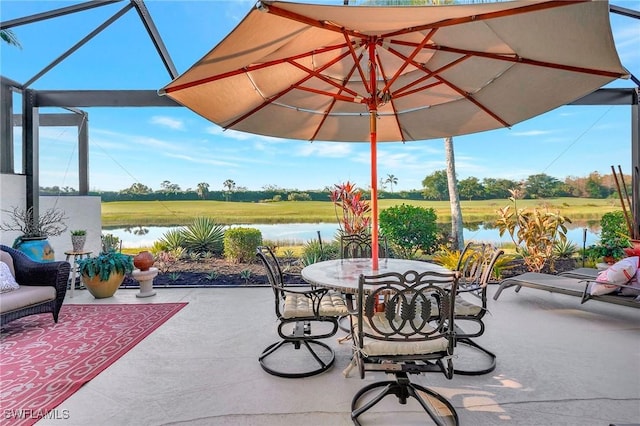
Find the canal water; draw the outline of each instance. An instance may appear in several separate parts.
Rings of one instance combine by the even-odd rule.
[[[335,223],[293,223],[291,224],[262,224],[234,225],[230,227],[248,227],[261,230],[263,240],[277,241],[282,243],[303,244],[310,240],[318,238],[318,231],[323,241],[329,241],[333,239],[339,229]],[[151,247],[155,241],[161,238],[166,232],[176,227],[152,227],[138,227],[107,229],[103,229],[102,234],[112,234],[121,240],[124,248],[130,248]],[[492,228],[486,228],[481,224],[470,229],[464,227],[463,234],[465,241],[473,240],[497,244],[502,243],[512,242],[507,234],[500,237],[498,229]],[[597,243],[598,234],[590,229],[584,228],[574,224],[574,228],[568,229],[567,238],[580,248],[583,248],[583,241],[586,235],[586,246]]]

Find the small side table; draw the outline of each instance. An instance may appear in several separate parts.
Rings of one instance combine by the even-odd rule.
[[[70,297],[72,298],[74,297],[74,293],[76,282],[76,276],[78,268],[76,261],[85,257],[88,258],[92,252],[90,251],[65,251],[66,259],[71,265],[71,274],[70,281],[71,279],[70,290]]]
[[[147,270],[141,271],[143,270],[136,269],[132,272],[133,278],[139,282],[140,286],[140,292],[136,294],[136,297],[141,298],[148,297],[156,295],[156,292],[153,288],[153,280],[158,274],[158,268],[152,267]]]

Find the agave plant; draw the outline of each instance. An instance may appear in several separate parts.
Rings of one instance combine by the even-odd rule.
[[[225,226],[217,223],[211,218],[207,217],[198,217],[190,224],[184,227],[181,231],[184,238],[184,247],[189,252],[202,253],[209,252],[217,254],[222,254],[223,250],[224,240]]]
[[[171,251],[184,246],[185,240],[183,233],[180,229],[174,228],[164,233],[156,242],[158,246],[159,251]]]

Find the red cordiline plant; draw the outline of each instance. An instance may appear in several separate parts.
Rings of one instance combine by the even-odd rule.
[[[371,219],[370,214],[371,208],[368,200],[365,199],[364,193],[348,180],[346,183],[338,184],[334,185],[334,189],[330,194],[330,199],[334,204],[336,216],[341,232],[346,235],[359,234],[369,231]]]

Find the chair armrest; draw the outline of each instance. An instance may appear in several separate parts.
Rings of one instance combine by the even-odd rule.
[[[57,288],[62,285],[66,288],[67,281],[69,277],[70,269],[70,263],[65,261],[43,262],[38,262],[31,259],[23,253],[16,250],[11,250],[7,252],[11,255],[13,261],[16,279],[19,285],[32,286],[52,286]]]

